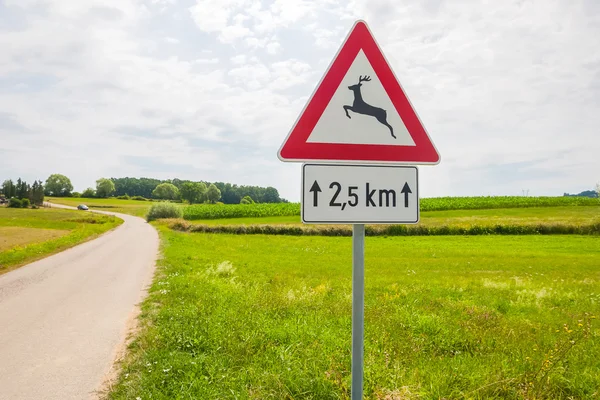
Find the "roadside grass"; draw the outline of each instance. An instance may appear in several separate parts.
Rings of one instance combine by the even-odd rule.
[[[110,198],[106,199],[92,198],[70,198],[46,197],[45,202],[58,204],[76,207],[80,204],[85,204],[91,209],[102,211],[106,211],[127,214],[141,217],[145,216],[153,203],[154,202],[148,201],[126,200]]]
[[[97,236],[121,224],[122,220],[115,217],[84,212],[60,209],[13,209],[2,207],[0,211],[0,274],[5,273],[22,265],[61,251]]]
[[[373,237],[366,239],[365,344],[365,399],[592,399],[600,396],[600,326],[600,237],[573,236]],[[148,298],[142,304],[141,329],[123,364],[122,374],[108,397],[112,399],[349,399],[351,336],[351,239],[326,237],[212,235],[174,232],[156,222],[162,239],[163,256]]]

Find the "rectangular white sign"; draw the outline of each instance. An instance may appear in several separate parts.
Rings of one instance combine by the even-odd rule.
[[[399,166],[305,164],[302,169],[302,195],[301,214],[303,223],[319,223],[332,224],[341,223],[364,224],[413,224],[419,221],[418,172],[417,167]]]

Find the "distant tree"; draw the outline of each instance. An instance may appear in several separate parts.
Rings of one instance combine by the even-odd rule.
[[[15,197],[16,193],[16,187],[12,180],[8,179],[10,180],[5,180],[2,185],[2,191],[6,198],[10,198]]]
[[[267,203],[277,203],[281,202],[281,200],[278,191],[273,187],[267,187],[264,191],[263,195],[262,202]]]
[[[207,190],[205,184],[201,182],[187,182],[182,184],[180,191],[180,195],[182,199],[187,201],[191,204],[203,202],[205,198]]]
[[[127,177],[125,178],[111,178],[111,179],[115,185],[115,196],[119,196],[127,194],[132,197],[135,196],[141,196],[147,198],[152,198],[152,192],[156,187],[158,185],[165,182],[157,179],[147,178],[133,178]]]
[[[31,187],[29,194],[29,199],[32,205],[42,205],[44,200],[44,187],[41,181],[36,180]]]
[[[240,200],[240,204],[253,204],[255,203],[253,199],[249,196],[245,196]]]
[[[210,184],[210,185],[207,190],[206,194],[209,201],[214,204],[215,203],[221,198],[221,192],[217,187],[215,184]]]
[[[60,197],[61,196],[66,197],[70,196],[73,189],[72,183],[69,178],[64,175],[58,174],[53,174],[48,177],[45,183],[45,194],[48,196]]]
[[[82,192],[84,193],[81,193],[81,197],[84,198],[94,198],[95,196],[95,190],[92,188],[87,188],[87,189]]]
[[[170,183],[162,183],[158,185],[152,192],[152,197],[159,199],[174,200],[179,199],[179,189],[174,185]]]
[[[96,196],[100,198],[104,198],[108,197],[113,193],[115,192],[115,187],[114,182],[110,179],[105,178],[101,178],[96,181]]]
[[[16,189],[16,194],[15,196],[20,199],[25,199],[25,198],[29,199],[30,186],[24,181],[20,178],[17,180]]]
[[[16,183],[15,186],[15,197],[16,197],[20,199],[23,197],[20,197],[22,186],[22,182],[21,178],[18,178]]]

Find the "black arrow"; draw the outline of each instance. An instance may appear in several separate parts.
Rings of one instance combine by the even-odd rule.
[[[407,182],[406,182],[402,190],[401,189],[401,193],[404,193],[405,197],[404,196],[405,204],[406,209],[409,205],[409,194],[412,193],[412,192]]]
[[[322,191],[317,181],[315,180],[312,186],[309,191],[312,192],[314,192],[313,202],[313,206],[316,207],[318,206],[318,193]]]

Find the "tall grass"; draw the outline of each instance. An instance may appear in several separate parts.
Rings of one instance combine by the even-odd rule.
[[[574,197],[534,197],[507,196],[503,197],[445,197],[420,199],[420,211],[439,211],[469,209],[487,209],[541,207],[576,206],[600,206],[600,199],[596,198]],[[183,213],[184,220],[203,220],[233,218],[255,218],[281,216],[300,216],[300,203],[279,203],[277,204],[209,205],[195,205],[185,207]]]
[[[147,221],[153,221],[157,219],[166,218],[182,218],[182,210],[178,205],[166,202],[160,202],[152,205],[146,217]]]

